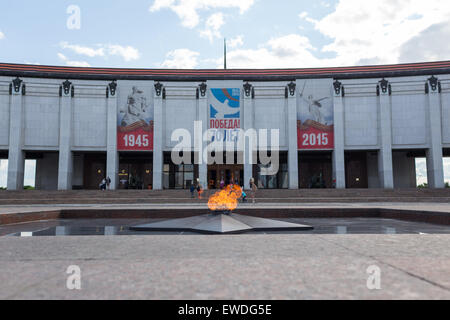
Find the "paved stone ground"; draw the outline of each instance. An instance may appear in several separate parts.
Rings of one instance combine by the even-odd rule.
[[[48,237],[28,238],[0,237],[0,299],[450,299],[450,235],[296,235],[185,236],[156,236]],[[66,270],[69,265],[77,265],[81,267],[82,287],[81,291],[71,291],[66,288]],[[372,265],[377,265],[381,270],[381,290],[370,291],[366,285],[368,275],[365,270]]]
[[[258,235],[218,236],[178,235],[50,237],[21,238],[17,237],[0,237],[0,299],[450,299],[450,234],[412,235],[386,235],[264,234]],[[305,208],[330,207],[376,207],[450,212],[450,205],[443,203],[345,203],[309,204],[265,203],[245,206],[286,208],[297,207]],[[177,208],[181,206],[191,208],[203,208],[204,204],[169,204],[121,205],[94,204],[90,205],[64,205],[0,206],[0,214],[29,211],[54,210],[60,208]],[[82,273],[82,291],[71,291],[66,288],[67,268],[71,265],[80,265]],[[366,271],[371,264],[381,268],[381,290],[369,290],[366,285],[368,275]]]

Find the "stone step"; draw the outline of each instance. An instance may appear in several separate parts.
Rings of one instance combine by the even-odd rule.
[[[39,204],[85,204],[152,203],[206,203],[208,198],[217,190],[206,190],[201,200],[192,198],[188,190],[167,190],[163,191],[141,190],[96,191],[48,191],[30,190],[28,191],[0,191],[0,205]],[[431,189],[401,189],[397,190],[369,189],[338,190],[334,189],[309,189],[307,190],[258,190],[256,194],[257,201],[264,202],[306,203],[311,202],[442,202],[450,202],[450,189],[435,190]]]
[[[290,195],[303,195],[322,195],[326,194],[335,195],[360,195],[364,194],[369,195],[378,195],[407,194],[434,195],[439,194],[446,195],[450,195],[450,189],[396,189],[392,190],[378,189],[347,189],[343,190],[333,189],[309,189],[289,190],[277,189],[273,190],[265,189],[260,189],[257,193],[267,194]],[[89,195],[104,194],[113,196],[118,195],[125,195],[129,196],[141,194],[146,194],[150,196],[162,194],[172,195],[183,194],[189,194],[189,190],[130,190],[104,191],[95,190],[65,191],[53,191],[31,190],[26,190],[22,191],[0,191],[0,198],[7,197],[13,195],[57,195],[61,196],[68,195],[72,196],[77,195]],[[206,190],[209,192],[215,192],[218,190]]]

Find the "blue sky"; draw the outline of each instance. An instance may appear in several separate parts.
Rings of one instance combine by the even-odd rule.
[[[441,41],[450,38],[450,6],[447,0],[380,0],[376,1],[358,0],[282,0],[158,0],[112,1],[100,0],[40,1],[25,0],[21,1],[9,1],[0,12],[0,62],[53,65],[160,68],[220,68],[223,64],[223,37],[228,39],[228,68],[268,68],[337,66],[450,60],[450,41]],[[0,173],[0,187],[5,179],[4,173]],[[445,162],[446,172],[450,172],[450,163]],[[423,160],[419,166],[424,170]]]
[[[315,30],[312,24],[302,21],[299,16],[303,8],[308,7],[312,16],[321,16],[330,12],[337,1],[310,4],[310,1],[291,1],[259,0],[230,1],[228,6],[225,1],[186,1],[188,8],[190,3],[198,3],[198,9],[194,9],[198,17],[198,22],[186,24],[190,17],[180,18],[171,6],[163,6],[158,9],[150,9],[155,5],[171,1],[84,1],[34,1],[10,2],[7,9],[0,12],[0,31],[4,36],[0,43],[0,61],[57,65],[78,65],[70,62],[80,62],[94,66],[129,67],[143,67],[154,68],[163,67],[169,53],[175,50],[185,49],[199,54],[197,68],[217,68],[216,60],[221,60],[223,51],[223,36],[230,40],[230,50],[241,48],[255,48],[273,38],[281,37],[293,33],[314,33],[313,44],[319,46],[326,44],[328,40]],[[117,45],[123,47],[131,47],[139,52],[138,57],[127,58],[120,55],[91,56],[74,50],[73,46],[88,48],[95,50],[110,45]],[[79,29],[67,29],[67,20],[72,16],[66,12],[71,5],[79,6],[81,22]],[[239,38],[243,41],[242,45],[233,45]],[[57,54],[63,54],[68,60],[61,59]]]
[[[223,38],[229,39],[229,67],[250,67],[254,68],[332,66],[391,63],[450,59],[450,43],[435,39],[446,39],[450,34],[450,7],[447,0],[406,0],[388,1],[335,0],[331,1],[277,0],[165,0],[107,1],[103,0],[39,1],[9,1],[7,8],[0,11],[0,61],[57,65],[165,68],[216,68],[222,66]],[[79,9],[79,28],[69,29],[66,22],[75,16],[67,11],[72,5]]]

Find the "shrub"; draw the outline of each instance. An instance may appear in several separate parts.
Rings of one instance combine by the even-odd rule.
[[[420,185],[419,184],[418,188],[428,188],[428,183],[424,183]]]

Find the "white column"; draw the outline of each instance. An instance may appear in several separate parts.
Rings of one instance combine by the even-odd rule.
[[[289,86],[287,103],[288,103],[287,109],[288,135],[288,160],[289,182],[289,189],[298,189],[299,185],[298,174],[299,176],[298,167],[298,141],[297,118],[297,92],[295,83],[291,83]]]
[[[250,84],[246,92],[244,88],[243,110],[244,118],[244,126],[243,128],[245,132],[250,129],[254,129],[253,103],[252,98],[252,92],[253,88]],[[249,156],[252,151],[250,149],[250,145],[249,141],[244,141],[245,149],[244,156],[244,179],[243,183],[244,185],[244,189],[249,190],[249,182],[252,177],[253,179],[253,164],[249,160]],[[252,161],[256,163],[256,158]]]
[[[58,180],[58,190],[72,190],[72,185],[73,156],[71,149],[72,117],[72,94],[73,86],[71,82],[65,81],[60,89],[61,94],[60,103],[60,128],[59,151]]]
[[[390,96],[391,92],[390,85],[387,80],[384,79],[379,82],[377,92],[379,92],[379,124],[380,150],[378,156],[378,169],[380,184],[381,187],[387,189],[394,189],[393,172],[392,149],[392,132],[391,109],[391,101]]]
[[[117,89],[117,83],[114,81],[108,85],[107,106],[107,163],[106,174],[111,180],[111,184],[110,186],[111,190],[116,190],[118,186],[118,177],[119,161],[119,157],[117,149],[117,107],[118,107],[116,91]]]
[[[429,134],[430,138],[430,148],[426,151],[427,163],[427,170],[428,184],[430,188],[444,188],[443,159],[442,140],[441,117],[440,88],[440,83],[434,76],[428,79],[428,83],[429,119],[429,126],[430,130]]]
[[[206,84],[202,84],[199,88],[198,113],[198,121],[201,121],[202,127],[201,132],[195,132],[195,136],[199,139],[198,142],[202,147],[197,151],[199,176],[200,183],[206,191],[208,188],[207,174],[208,166],[207,162],[203,157],[203,152],[207,147],[207,143],[203,139],[203,133],[207,130],[208,126],[208,115],[207,88]]]
[[[22,190],[24,182],[24,164],[25,160],[24,153],[22,149],[23,143],[23,95],[24,89],[22,80],[16,78],[11,85],[10,116],[9,148],[8,165],[7,190]]]
[[[159,83],[155,84],[154,97],[154,138],[153,161],[153,190],[162,190],[163,188],[162,178],[163,172],[163,111],[163,86]]]
[[[334,85],[333,107],[334,119],[334,145],[335,143],[333,154],[333,176],[336,181],[336,189],[346,189],[345,174],[345,145],[344,122],[344,100],[343,102],[344,89],[341,82],[335,80]]]

